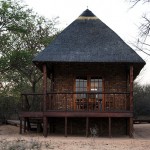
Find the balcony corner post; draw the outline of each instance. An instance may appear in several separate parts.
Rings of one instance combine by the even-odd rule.
[[[130,111],[133,111],[133,65],[130,65]]]
[[[43,64],[43,133],[44,137],[47,137],[47,117],[45,115],[46,110],[47,98],[47,69],[46,64]]]

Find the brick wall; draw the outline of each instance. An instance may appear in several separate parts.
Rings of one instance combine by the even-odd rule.
[[[127,68],[125,65],[121,64],[108,64],[88,63],[73,63],[71,64],[64,63],[60,64],[55,64],[54,67],[54,91],[57,92],[73,92],[75,88],[75,81],[76,77],[81,76],[97,76],[102,77],[102,78],[104,82],[105,92],[126,92],[128,89],[127,77],[128,75]],[[129,107],[127,102],[126,100],[130,98],[125,96],[127,95],[115,95],[115,103],[113,102],[114,98],[114,95],[111,94],[107,95],[109,94],[105,95],[106,104],[106,106],[109,101],[109,107],[111,107],[114,109],[124,109],[124,107]],[[67,109],[73,109],[74,106],[73,95],[66,94],[60,94],[56,96],[55,97],[55,101],[56,105],[54,105],[55,107],[59,109],[63,109],[67,107]],[[68,102],[67,106],[64,106],[65,102],[66,98]],[[61,99],[61,102],[59,102],[59,99]]]

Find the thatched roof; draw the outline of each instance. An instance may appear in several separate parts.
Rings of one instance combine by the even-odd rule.
[[[87,9],[73,22],[57,36],[53,42],[41,52],[33,59],[33,62],[37,63],[48,62],[99,62],[110,63],[114,62],[125,63],[139,63],[144,65],[145,63],[141,57],[130,47],[111,29],[99,19],[89,10]]]

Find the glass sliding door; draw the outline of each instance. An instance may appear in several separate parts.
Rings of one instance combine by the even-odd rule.
[[[76,104],[77,110],[82,110],[87,108],[84,107],[86,107],[87,93],[86,95],[87,89],[87,78],[85,77],[77,77],[76,80],[76,93],[77,91],[76,98]]]
[[[86,77],[77,77],[76,80],[75,84],[76,88],[75,88],[77,93],[76,96],[76,109],[79,110],[84,110],[95,111],[93,110],[101,111],[102,107],[102,93],[101,95],[102,89],[102,78],[98,77],[92,77],[88,76]]]
[[[102,107],[102,93],[101,95],[102,91],[102,78],[96,77],[91,77],[90,82],[90,91],[91,93],[89,97],[89,102],[90,106],[89,104],[89,109],[93,110],[97,110],[101,111]]]

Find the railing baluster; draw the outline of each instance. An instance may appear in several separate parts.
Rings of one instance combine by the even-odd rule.
[[[127,97],[128,96],[124,95],[124,108],[126,111],[126,101]]]
[[[85,111],[89,111],[89,97],[90,97],[88,93],[87,96],[87,109],[86,107],[87,110]]]
[[[65,93],[65,111],[67,111],[67,97]]]
[[[115,94],[113,94],[113,107],[114,111],[116,107],[115,105],[116,99],[115,98]]]

